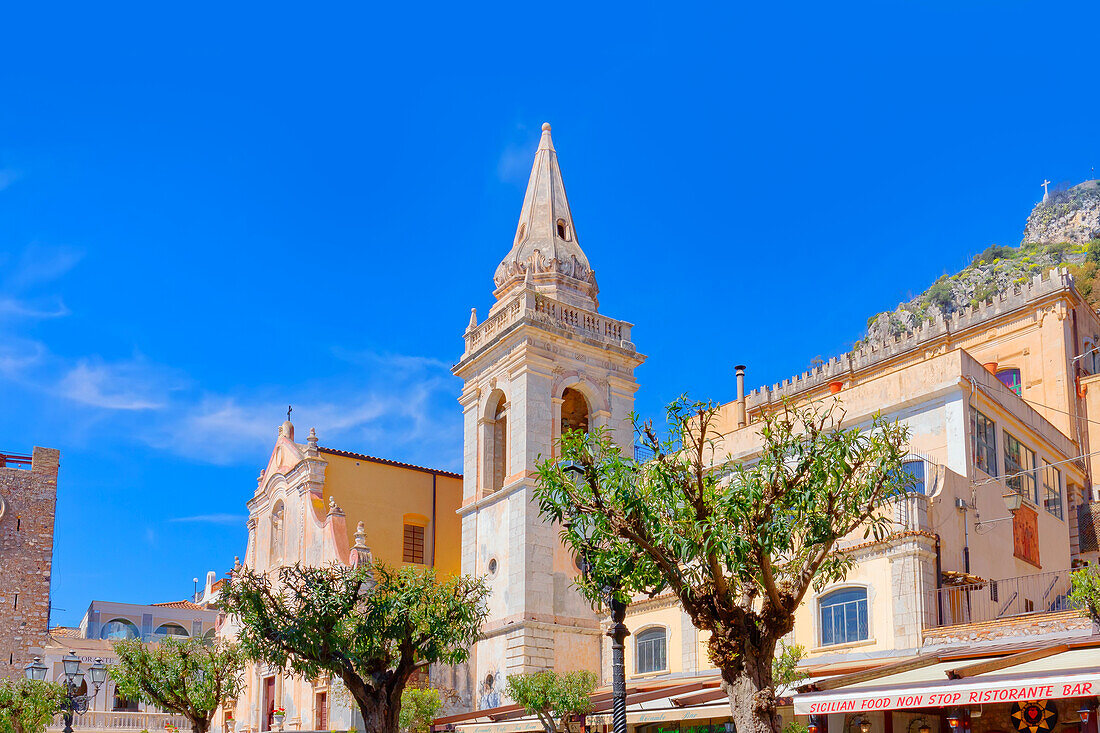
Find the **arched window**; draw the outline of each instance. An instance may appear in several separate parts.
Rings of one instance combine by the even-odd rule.
[[[1021,370],[1017,368],[1007,368],[996,371],[996,378],[1018,395],[1022,395],[1022,391]]]
[[[117,618],[103,625],[100,631],[100,638],[113,641],[140,638],[140,633],[136,625],[132,622],[126,619]]]
[[[190,637],[188,633],[184,627],[178,624],[172,623],[166,623],[159,626],[155,631],[155,635],[160,637],[169,636],[184,638]]]
[[[270,557],[272,562],[283,559],[284,543],[285,507],[281,500],[275,506],[271,516],[270,539]]]
[[[570,241],[568,225],[564,219],[558,219],[556,225],[558,237],[565,241]]]
[[[588,404],[584,396],[577,390],[567,387],[562,394],[561,417],[561,433],[563,437],[568,430],[578,430],[587,433],[589,429],[589,411]]]
[[[862,587],[851,587],[836,590],[822,596],[819,602],[821,637],[822,646],[866,640],[869,636],[867,589]]]
[[[210,628],[202,637],[202,642],[205,644],[213,644],[216,639],[216,631],[214,628]]]
[[[507,402],[504,395],[500,394],[490,413],[492,415],[489,433],[489,449],[488,453],[490,474],[489,489],[495,492],[502,488],[508,472],[507,449]]]
[[[925,471],[925,464],[923,459],[919,458],[911,458],[905,460],[902,464],[902,470],[911,475],[913,479],[912,485],[907,489],[912,493],[926,494]]]
[[[642,631],[636,635],[636,673],[640,674],[652,672],[659,672],[667,669],[667,643],[666,630],[662,627],[654,627]]]

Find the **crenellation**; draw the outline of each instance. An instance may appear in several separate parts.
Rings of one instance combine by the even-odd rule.
[[[861,343],[851,352],[830,358],[827,362],[767,387],[758,388],[748,393],[746,398],[750,407],[766,404],[827,384],[842,374],[850,374],[880,362],[909,352],[930,341],[967,329],[1054,293],[1069,289],[1074,281],[1065,268],[1057,268],[1035,276],[1027,282],[996,294],[982,303],[953,312],[946,317],[937,311],[915,328],[880,340]]]

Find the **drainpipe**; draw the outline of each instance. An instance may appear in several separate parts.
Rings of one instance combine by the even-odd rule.
[[[432,532],[431,567],[435,569],[436,549],[438,530],[436,522],[437,506],[437,474],[432,472],[432,514],[431,518]]]
[[[744,382],[746,365],[735,365],[737,397],[737,407],[736,411],[737,419],[737,427],[740,428],[747,426],[747,419]]]
[[[937,625],[942,627],[943,623],[942,594],[940,592],[942,585],[941,541],[938,533],[935,534],[935,553],[936,593],[935,593],[937,609]]]

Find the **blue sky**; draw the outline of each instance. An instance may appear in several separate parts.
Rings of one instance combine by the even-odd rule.
[[[244,508],[289,402],[300,430],[316,425],[322,444],[456,470],[461,447],[456,381],[450,373],[472,305],[484,314],[491,301],[492,271],[510,246],[540,125],[551,121],[581,243],[599,275],[602,312],[635,323],[634,340],[649,360],[640,370],[639,410],[651,416],[681,391],[724,401],[733,395],[732,364],[746,362],[750,387],[783,379],[859,339],[868,316],[916,293],[993,242],[1015,245],[1043,180],[1079,182],[1099,163],[1096,3],[972,3],[553,4],[71,5],[24,3],[4,9],[0,38],[0,452],[24,452],[39,444],[62,449],[54,581],[54,621],[74,624],[92,598],[151,603],[184,597],[208,568],[223,572],[245,548]]]

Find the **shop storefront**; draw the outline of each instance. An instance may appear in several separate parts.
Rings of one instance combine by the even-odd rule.
[[[1096,718],[1097,696],[1100,691],[1100,646],[1069,647],[1063,644],[994,656],[946,659],[934,654],[867,672],[835,678],[801,688],[794,696],[794,711],[813,733],[1062,733],[1097,733]]]

